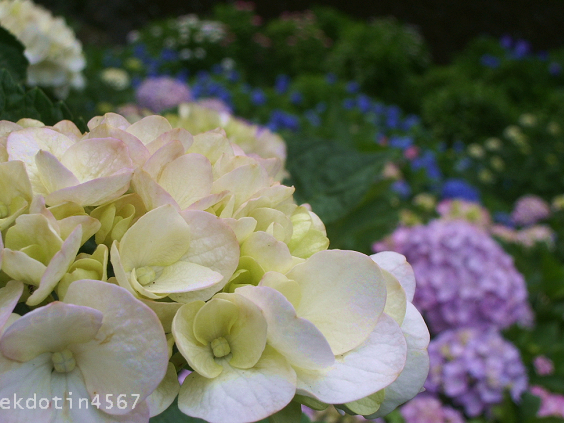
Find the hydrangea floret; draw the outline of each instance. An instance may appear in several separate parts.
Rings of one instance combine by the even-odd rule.
[[[248,155],[219,129],[194,135],[159,116],[148,116],[132,124],[120,115],[111,113],[91,119],[85,134],[67,120],[50,127],[36,121],[0,122],[4,151],[0,171],[6,174],[0,247],[0,359],[0,397],[16,396],[27,398],[34,392],[51,400],[49,409],[0,411],[1,421],[105,421],[145,422],[164,411],[178,397],[178,408],[187,415],[214,423],[259,421],[284,409],[299,410],[303,403],[321,410],[332,404],[349,413],[374,417],[386,414],[420,392],[428,371],[428,329],[412,302],[415,290],[414,272],[403,255],[386,251],[370,257],[354,251],[330,250],[324,225],[308,205],[295,204],[292,189],[279,183],[280,159]],[[92,403],[108,395],[121,398],[122,407],[59,408],[52,398],[67,398],[65,389]],[[191,371],[179,386],[178,372]]]

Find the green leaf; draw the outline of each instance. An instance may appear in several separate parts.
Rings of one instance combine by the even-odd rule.
[[[302,418],[301,404],[296,402],[292,401],[284,408],[273,415],[269,417],[269,423],[300,423]]]
[[[29,63],[24,54],[25,47],[17,40],[17,38],[8,31],[2,27],[0,27],[0,69],[6,69],[10,74],[14,80],[22,83],[26,80],[27,74],[27,70]]]
[[[82,119],[73,119],[72,114],[66,105],[62,102],[53,103],[38,87],[27,91],[20,85],[14,82],[13,78],[8,71],[4,69],[0,69],[0,120],[7,120],[15,122],[23,118],[29,118],[38,120],[48,125],[53,125],[62,120],[67,119],[73,121],[82,132],[86,131],[86,125]]]
[[[204,420],[191,417],[186,415],[179,410],[177,400],[176,398],[169,408],[162,413],[150,419],[150,423],[206,423]]]

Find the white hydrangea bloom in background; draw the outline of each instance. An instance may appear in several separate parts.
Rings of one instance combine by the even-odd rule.
[[[28,68],[27,83],[34,86],[52,87],[59,98],[65,98],[70,88],[82,89],[85,83],[82,73],[86,63],[81,44],[77,39],[74,33],[60,17],[53,17],[50,12],[28,0],[1,0],[0,5],[0,24],[16,36],[25,47],[24,53],[30,64]]]

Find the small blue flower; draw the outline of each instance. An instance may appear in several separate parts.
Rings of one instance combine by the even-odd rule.
[[[500,59],[490,54],[485,54],[481,57],[480,61],[482,65],[488,67],[492,68],[496,68],[500,66]]]
[[[402,137],[394,135],[390,137],[389,142],[389,146],[395,148],[397,148],[403,150],[413,145],[413,139],[411,138],[406,136],[402,136]]]
[[[513,42],[512,38],[508,35],[503,35],[500,40],[500,44],[503,48],[507,50],[511,49]]]
[[[169,61],[176,61],[178,58],[178,54],[175,50],[164,48],[161,52],[161,56],[162,60],[166,62]]]
[[[251,101],[253,105],[257,106],[261,106],[267,103],[267,98],[265,94],[261,89],[257,88],[255,88],[251,93]]]
[[[279,94],[281,95],[285,93],[288,89],[291,81],[290,77],[284,74],[281,74],[276,77],[275,84],[275,91]]]
[[[272,130],[276,131],[280,129],[288,129],[292,131],[297,131],[299,128],[299,118],[296,116],[278,109],[274,109],[271,113],[270,121],[267,126]]]
[[[360,89],[360,85],[358,82],[354,81],[349,81],[346,86],[346,91],[349,93],[353,94],[358,93],[359,89]]]
[[[189,76],[189,72],[188,69],[182,68],[176,75],[176,79],[177,79],[183,82],[187,82]]]
[[[550,74],[554,76],[555,76],[559,75],[562,71],[562,67],[559,63],[553,62],[551,62],[548,69]]]
[[[401,125],[402,129],[406,131],[410,130],[410,129],[419,124],[420,120],[420,118],[416,115],[409,115],[402,121]]]
[[[516,59],[521,59],[525,57],[530,51],[530,43],[524,40],[518,40],[515,45],[513,53],[513,57]]]
[[[295,105],[298,105],[302,103],[303,101],[303,97],[301,93],[296,91],[293,91],[290,95],[290,102]]]
[[[227,73],[227,77],[228,81],[233,82],[237,82],[240,78],[240,74],[236,70],[232,70]]]
[[[441,195],[443,199],[447,199],[456,198],[464,199],[473,202],[480,202],[480,196],[479,192],[476,188],[469,184],[465,181],[461,179],[450,179],[445,182],[443,186]]]
[[[364,94],[360,94],[357,98],[357,104],[359,109],[362,113],[366,113],[370,111],[372,105],[372,101],[371,100],[368,96]]]
[[[413,170],[425,169],[426,172],[429,179],[436,181],[441,178],[441,172],[438,166],[434,152],[430,150],[424,150],[418,157],[411,161],[411,166]]]
[[[399,195],[400,197],[404,199],[408,197],[411,193],[411,188],[408,183],[404,180],[399,180],[394,182],[391,186],[392,191],[393,191]]]
[[[352,98],[347,98],[343,100],[342,107],[346,110],[350,110],[354,108],[356,104],[355,100]]]
[[[223,73],[223,67],[220,65],[222,64],[216,64],[212,66],[211,71],[214,74],[219,75]]]
[[[398,127],[400,121],[400,117],[401,111],[399,107],[395,106],[391,106],[387,108],[386,125],[390,128],[394,129]]]
[[[505,212],[497,212],[493,214],[493,218],[494,222],[501,224],[507,227],[514,228],[515,226],[514,222],[513,222],[510,214]]]

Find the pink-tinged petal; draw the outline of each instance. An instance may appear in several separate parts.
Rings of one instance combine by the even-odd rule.
[[[53,154],[56,158],[61,158],[66,150],[72,146],[74,142],[66,136],[54,130],[46,128],[29,128],[14,132],[8,136],[7,145],[7,149],[10,160],[20,160],[24,162],[29,170],[34,167],[35,156],[39,150],[47,151]]]
[[[182,145],[179,141],[172,141],[155,151],[143,166],[143,170],[147,172],[154,180],[158,180],[165,166],[184,154],[184,149]]]
[[[2,271],[15,280],[19,280],[32,285],[38,286],[42,276],[46,270],[46,266],[40,262],[30,257],[26,254],[20,251],[13,251],[5,247],[3,255]]]
[[[186,210],[202,210],[200,211],[206,210],[219,202],[228,194],[228,190],[218,194],[210,194],[191,204]]]
[[[335,355],[346,353],[364,342],[373,330],[386,303],[386,285],[380,269],[368,256],[354,251],[334,250],[326,250],[314,254],[303,263],[295,266],[287,275],[288,279],[293,279],[300,285],[302,297],[297,310],[297,315],[310,321],[320,330],[328,341]]]
[[[143,402],[138,403],[132,412],[119,416],[111,415],[99,409],[95,406],[96,400],[90,396],[85,387],[83,377],[79,369],[75,368],[73,371],[64,374],[53,372],[51,376],[51,397],[57,397],[62,399],[58,403],[59,407],[49,407],[53,414],[51,421],[59,423],[147,423],[149,418],[149,410],[146,404]],[[120,400],[131,405],[137,399],[129,393],[124,393]],[[114,403],[114,409],[118,407],[116,396],[108,399]],[[98,399],[102,405],[107,400],[100,396]]]
[[[429,333],[426,325],[421,315],[411,303],[408,303],[406,315],[403,323],[401,327],[407,342],[407,357],[406,364],[402,372],[396,380],[385,389],[385,393],[384,400],[375,414],[366,417],[370,419],[386,415],[402,404],[414,397],[423,389],[423,385],[428,376],[429,368],[429,356],[427,350],[430,339]]]
[[[114,113],[107,113],[102,116],[97,116],[91,119],[87,124],[88,128],[92,131],[97,125],[107,124],[111,126],[120,129],[125,130],[131,125],[129,121],[124,117],[118,114]]]
[[[68,120],[63,120],[53,125],[53,129],[63,134],[73,141],[76,142],[82,138],[82,133],[74,123]]]
[[[77,177],[80,182],[84,182],[123,173],[132,173],[133,169],[132,161],[129,155],[128,148],[124,142],[120,140],[111,138],[101,138],[97,139],[88,139],[78,142],[71,147],[67,149],[61,159],[61,163],[65,166]]]
[[[131,184],[133,191],[140,196],[147,210],[152,210],[164,205],[167,204],[172,206],[180,212],[180,207],[171,195],[163,188],[145,171],[141,169],[137,169],[134,173],[132,179]]]
[[[67,202],[73,202],[84,207],[89,206],[98,206],[116,199],[126,192],[129,187],[131,176],[131,172],[116,175],[94,179],[75,186],[62,189],[48,194],[45,198],[46,203],[50,205],[58,205]]]
[[[210,194],[213,182],[212,166],[208,159],[201,155],[192,153],[183,155],[170,163],[164,168],[158,180],[159,185],[173,197],[181,209],[185,209],[195,202]]]
[[[59,252],[54,255],[41,278],[39,286],[26,301],[27,306],[37,306],[51,294],[55,287],[68,270],[70,266],[74,261],[82,243],[82,227],[78,225],[75,229],[64,242]]]
[[[138,138],[124,130],[111,126],[108,124],[101,124],[94,128],[87,136],[87,138],[112,138],[122,140],[128,148],[128,152],[134,166],[137,167],[142,166],[150,156],[149,150],[145,146]]]
[[[412,302],[413,300],[416,285],[415,276],[412,268],[404,256],[398,253],[389,251],[384,251],[370,256],[381,268],[389,272],[396,277],[406,292],[407,301]]]
[[[179,141],[182,145],[185,152],[193,143],[193,137],[191,133],[186,130],[182,128],[176,128],[162,134],[157,138],[153,141],[148,144],[147,147],[152,153],[156,151],[166,144],[172,141]]]
[[[35,162],[38,172],[38,176],[44,188],[40,191],[47,194],[61,189],[77,185],[80,183],[79,181],[70,170],[65,167],[55,156],[47,151],[41,150],[35,155]],[[35,190],[39,192],[39,188]]]
[[[7,358],[0,354],[0,398],[10,400],[9,407],[0,407],[0,421],[7,423],[51,422],[52,408],[43,409],[38,406],[33,410],[33,397],[37,402],[42,398],[52,399],[50,382],[52,371],[51,353],[44,353],[27,362],[21,363]],[[26,408],[26,402],[29,398],[30,407]]]
[[[133,124],[126,129],[126,131],[134,135],[146,146],[151,142],[163,134],[172,130],[172,127],[165,117],[154,115],[152,116],[148,116]]]
[[[72,344],[88,342],[95,337],[102,325],[103,314],[99,311],[92,308],[71,304],[56,301],[27,313],[11,325],[5,332],[0,340],[0,351],[5,357],[22,362],[31,360],[44,353],[62,351]]]
[[[235,234],[239,243],[243,243],[254,231],[258,222],[254,218],[248,217],[242,217],[238,219],[230,218],[226,218],[222,219],[227,225],[231,227]]]
[[[226,360],[222,361],[224,369],[217,377],[210,379],[201,376],[195,372],[188,375],[181,387],[178,401],[180,410],[189,416],[201,418],[211,423],[242,423],[260,420],[272,415],[286,406],[294,396],[296,388],[295,372],[288,364],[284,357],[271,348],[267,346],[261,358],[253,368],[242,370],[231,367]]]
[[[0,329],[4,326],[10,317],[22,294],[24,286],[22,282],[13,280],[7,283],[5,287],[0,288]]]
[[[405,364],[406,360],[407,347],[405,339],[400,328],[392,318],[382,313],[374,330],[363,344],[346,354],[337,356],[335,364],[328,369],[320,370],[308,370],[295,368],[298,376],[298,394],[310,396],[320,401],[331,404],[341,404],[361,399],[388,386],[397,379]]]
[[[102,398],[111,393],[115,398],[122,393],[140,395],[139,401],[144,401],[150,393],[154,391],[164,377],[168,364],[168,348],[166,338],[161,324],[156,314],[144,304],[136,299],[126,290],[110,283],[91,280],[79,280],[71,284],[65,297],[65,302],[93,308],[102,312],[104,319],[95,339],[88,342],[70,346],[74,354],[78,366],[82,372],[87,389],[91,397],[97,392]],[[131,411],[132,402],[123,410],[100,407],[110,414],[124,414]]]
[[[279,292],[269,287],[263,286],[246,286],[237,289],[235,292],[254,302],[262,310],[267,322],[267,342],[287,359],[291,365],[306,369],[322,369],[330,366],[335,362],[335,358],[327,341],[318,329],[310,322],[297,316],[291,303]]]
[[[4,120],[0,120],[0,137],[4,137],[9,135],[12,132],[23,129],[23,127],[22,126],[10,121]]]

